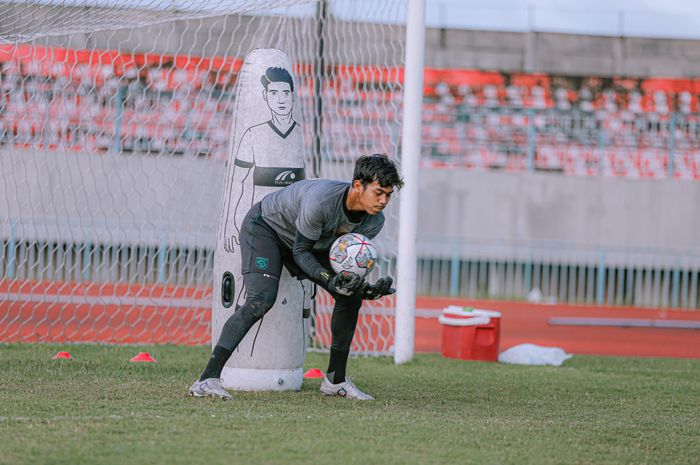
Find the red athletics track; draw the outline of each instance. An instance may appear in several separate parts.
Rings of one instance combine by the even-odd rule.
[[[209,344],[210,313],[206,304],[211,298],[211,290],[168,286],[104,285],[52,282],[0,281],[0,342],[81,342]],[[440,310],[448,305],[461,305],[502,311],[501,334],[501,350],[524,342],[561,347],[571,353],[581,354],[700,358],[700,330],[694,329],[552,326],[547,321],[553,317],[592,317],[661,320],[679,320],[700,322],[700,312],[679,310],[532,304],[522,302],[471,300],[419,297],[417,303],[415,347],[417,352],[439,352],[441,327],[437,320]],[[356,336],[356,341],[369,340],[377,333],[388,334],[394,318],[367,314],[362,316],[364,323]],[[319,319],[320,326],[329,324],[327,316]],[[385,348],[389,347],[393,341],[386,341]]]
[[[104,284],[49,281],[0,281],[0,342],[93,342],[127,344],[147,343],[164,344],[208,344],[210,340],[210,312],[207,305],[211,300],[211,288],[191,288],[162,285]]]
[[[593,326],[551,326],[547,321],[553,317],[619,318],[665,320],[678,320],[700,322],[700,312],[687,310],[647,309],[628,307],[602,307],[571,305],[549,305],[520,302],[472,300],[418,297],[417,304],[418,309],[441,309],[449,305],[458,305],[497,310],[502,313],[500,350],[525,342],[560,347],[571,353],[580,354],[664,357],[700,358],[700,330],[694,329],[597,327]],[[436,318],[420,318],[416,318],[416,351],[439,352],[441,327]]]

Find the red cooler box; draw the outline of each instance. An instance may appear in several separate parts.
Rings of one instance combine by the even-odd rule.
[[[450,306],[443,310],[443,314],[439,318],[442,328],[442,339],[441,343],[442,355],[446,357],[455,358],[466,360],[497,361],[499,353],[500,327],[501,313],[497,311]]]

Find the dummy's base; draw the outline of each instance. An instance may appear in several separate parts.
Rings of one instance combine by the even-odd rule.
[[[289,369],[263,369],[235,368],[225,367],[221,375],[224,387],[232,390],[251,391],[279,391],[300,390],[303,382],[303,368]]]

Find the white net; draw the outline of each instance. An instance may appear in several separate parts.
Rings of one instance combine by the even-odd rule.
[[[362,19],[367,2],[269,1],[181,2],[155,1],[0,3],[0,341],[140,342],[202,344],[209,343],[213,256],[217,213],[222,187],[236,77],[242,58],[253,48],[279,48],[291,58],[298,82],[308,172],[313,176],[349,180],[354,160],[362,154],[384,152],[397,159],[399,147],[405,0],[373,1],[370,22]],[[353,350],[364,353],[389,353],[393,344],[393,300],[388,299],[363,311]],[[382,258],[373,277],[394,273],[397,205],[392,206],[378,246]],[[312,346],[323,349],[329,344],[330,299],[319,294],[312,324]]]

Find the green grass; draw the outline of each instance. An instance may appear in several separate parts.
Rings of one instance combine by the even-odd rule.
[[[123,464],[128,463],[167,464],[433,464],[445,463],[476,464],[697,464],[700,450],[700,360],[575,357],[561,367],[523,367],[442,359],[436,355],[418,355],[412,363],[397,368],[389,358],[351,359],[349,370],[360,386],[376,396],[378,401],[362,403],[319,395],[319,381],[305,381],[301,392],[275,393],[237,393],[231,403],[183,396],[209,355],[206,347],[144,347],[106,346],[0,345],[0,464]],[[158,360],[158,364],[131,364],[126,361],[142,349],[151,352]],[[76,361],[51,361],[50,356],[67,346]],[[310,354],[306,366],[325,368],[326,355]]]

